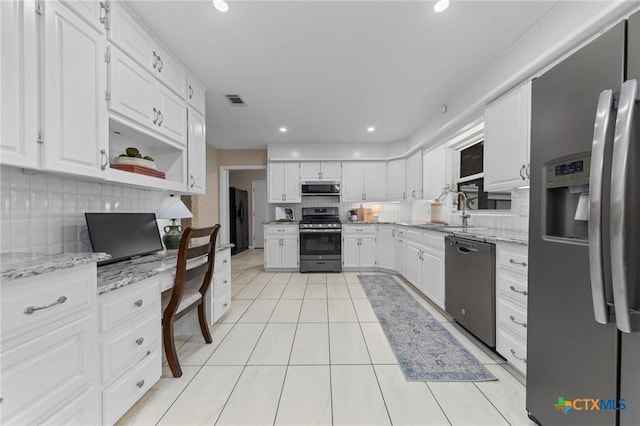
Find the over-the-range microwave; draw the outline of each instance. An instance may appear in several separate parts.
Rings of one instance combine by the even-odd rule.
[[[301,196],[340,196],[340,182],[304,182],[301,185]]]

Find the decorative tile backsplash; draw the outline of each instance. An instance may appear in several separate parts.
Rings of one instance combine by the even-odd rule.
[[[83,180],[71,177],[63,177],[27,171],[19,168],[0,166],[0,252],[36,252],[40,253],[85,252],[91,250],[84,217],[84,212],[156,212],[167,192]]]

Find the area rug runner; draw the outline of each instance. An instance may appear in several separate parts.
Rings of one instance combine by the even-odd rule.
[[[447,330],[416,300],[393,277],[386,275],[359,275],[358,277],[399,363],[407,381],[481,381],[496,380],[495,376],[491,373]]]

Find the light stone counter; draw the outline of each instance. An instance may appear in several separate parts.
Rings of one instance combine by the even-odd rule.
[[[0,255],[0,280],[10,280],[23,278],[40,275],[57,271],[71,268],[89,263],[95,263],[107,260],[112,257],[105,253],[68,253],[49,255],[50,254],[28,253],[5,253]]]

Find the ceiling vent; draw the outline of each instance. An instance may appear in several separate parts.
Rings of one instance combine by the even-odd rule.
[[[236,94],[227,94],[225,96],[232,106],[246,106],[246,104],[240,96]]]

